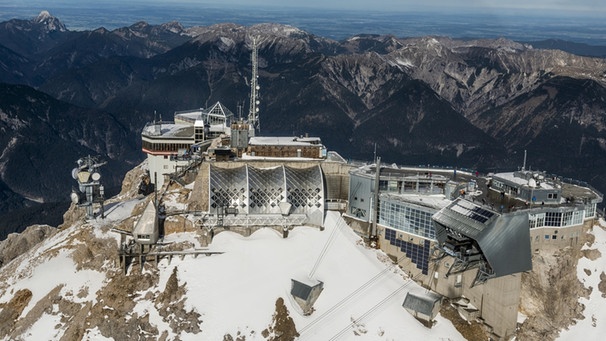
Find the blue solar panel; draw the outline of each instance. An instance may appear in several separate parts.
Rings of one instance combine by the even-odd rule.
[[[391,245],[393,245],[399,248],[401,252],[405,253],[406,257],[412,261],[418,269],[422,270],[422,274],[428,275],[428,271],[429,267],[428,263],[429,259],[429,254],[431,242],[428,240],[424,240],[423,245],[420,245],[403,240],[397,238],[396,231],[389,229],[385,229],[385,239],[389,241]]]

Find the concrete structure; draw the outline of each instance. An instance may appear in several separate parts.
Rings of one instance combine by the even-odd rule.
[[[325,188],[325,175],[321,161],[299,161],[287,160],[283,161],[241,160],[226,162],[203,162],[200,166],[190,201],[190,210],[205,212],[203,226],[214,229],[214,234],[228,229],[248,235],[257,228],[266,227],[274,227],[282,233],[283,226],[308,225],[322,227],[327,200],[333,197],[344,197],[339,191],[331,190],[329,195]],[[286,217],[280,209],[280,203],[287,202],[293,206]],[[329,172],[339,172],[340,167],[336,163],[329,166]],[[338,178],[337,174],[330,173],[331,177]]]
[[[244,215],[248,217],[273,216],[281,217],[279,203],[288,202],[292,204],[292,212],[287,219],[305,219],[305,223],[317,226],[323,226],[324,206],[324,189],[322,173],[319,165],[303,168],[295,168],[282,165],[270,168],[256,168],[244,163],[239,167],[224,168],[212,164],[209,169],[210,185],[208,195],[209,213],[220,215],[222,210],[232,209],[233,215]],[[256,220],[248,223],[254,225]]]
[[[177,172],[181,168],[187,167],[192,161],[192,156],[197,155],[196,151],[204,142],[224,134],[229,134],[233,114],[219,102],[208,108],[175,112],[173,122],[155,121],[146,125],[141,133],[142,139],[142,150],[147,154],[149,171],[152,182],[157,183],[157,188],[161,188],[164,184],[166,175]]]
[[[377,225],[378,245],[413,278],[424,286],[456,302],[461,314],[481,320],[496,339],[505,339],[515,333],[521,285],[521,272],[531,270],[531,251],[540,248],[560,248],[579,243],[578,237],[584,229],[592,225],[596,214],[596,205],[602,201],[602,195],[588,185],[536,172],[516,172],[495,174],[489,180],[451,169],[435,169],[381,167],[379,177],[379,206],[374,212],[376,166],[368,165],[350,171],[349,197],[346,215],[355,231],[365,237],[370,237],[370,227],[376,219]]]
[[[502,211],[513,211],[524,210],[528,215],[532,249],[558,249],[568,246],[578,245],[580,236],[584,230],[592,226],[596,215],[597,205],[602,202],[604,196],[588,184],[571,179],[565,179],[542,172],[521,170],[516,172],[494,174],[489,182],[488,193],[489,202],[495,203]]]
[[[327,157],[327,150],[322,144],[320,138],[314,137],[251,137],[248,142],[247,155],[257,157],[284,158],[296,158],[323,159]]]

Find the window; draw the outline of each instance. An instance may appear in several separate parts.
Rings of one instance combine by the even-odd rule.
[[[463,275],[459,274],[456,276],[455,287],[461,287],[462,285],[462,276]]]
[[[591,218],[595,216],[596,208],[596,204],[589,204],[585,206],[585,218]]]
[[[546,212],[545,215],[545,226],[561,227],[562,216],[562,213],[560,212]]]
[[[418,208],[409,206],[405,203],[383,200],[379,209],[379,223],[386,226],[399,230],[428,238],[435,239],[435,231],[431,217],[434,212],[427,212]]]
[[[585,211],[584,210],[580,210],[574,212],[572,220],[572,225],[577,225],[582,224],[583,220],[583,216],[585,215]]]

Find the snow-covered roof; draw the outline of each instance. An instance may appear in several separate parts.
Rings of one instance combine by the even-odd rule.
[[[446,199],[445,195],[441,194],[437,194],[427,195],[416,193],[406,193],[402,194],[390,193],[381,193],[381,200],[388,199],[386,200],[398,201],[415,204],[421,206],[429,207],[438,210],[443,208],[451,204],[450,200]]]
[[[507,172],[503,173],[498,173],[493,175],[493,179],[499,179],[504,180],[517,185],[521,187],[526,186],[536,187],[537,181],[533,179],[533,181],[517,176],[516,177],[516,172]],[[554,189],[553,184],[547,181],[540,181],[540,189]],[[532,184],[534,180],[534,185]]]
[[[194,131],[194,126],[185,124],[165,123],[158,123],[159,127],[160,134],[157,133],[156,128],[156,124],[150,124],[146,125],[142,132],[142,136],[153,137],[157,137],[161,136],[167,138],[186,138],[193,137]]]

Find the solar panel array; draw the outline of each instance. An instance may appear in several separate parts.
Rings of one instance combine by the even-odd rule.
[[[495,213],[482,208],[471,203],[463,200],[459,200],[453,204],[450,208],[451,210],[463,215],[469,218],[479,222],[483,224],[492,218],[495,214]]]
[[[422,274],[428,275],[429,271],[430,247],[430,241],[425,239],[422,245],[417,244],[408,242],[397,238],[396,231],[391,229],[385,229],[385,239],[389,241],[391,245],[394,245],[399,248],[401,252],[405,253],[407,258],[408,258],[415,264],[418,269],[422,270]]]

